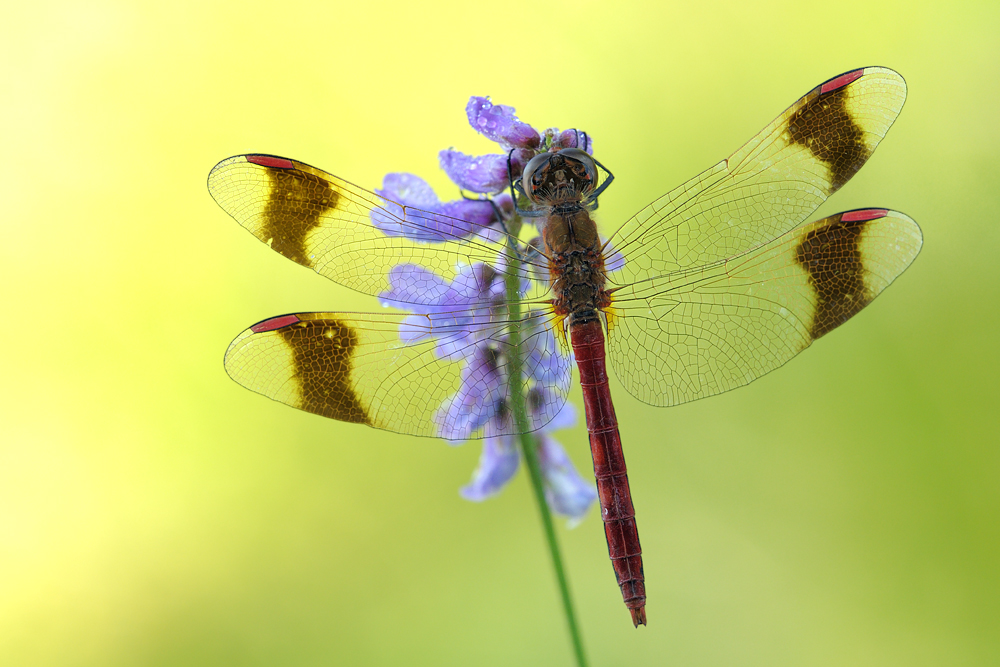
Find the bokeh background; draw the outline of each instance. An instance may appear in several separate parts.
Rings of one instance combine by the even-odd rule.
[[[489,94],[535,126],[584,127],[617,179],[598,212],[605,231],[666,191],[729,154],[807,90],[838,73],[864,65],[888,65],[907,77],[910,98],[873,160],[819,214],[865,206],[895,207],[916,219],[925,231],[925,248],[910,270],[869,309],[786,367],[739,391],[666,411],[639,404],[613,382],[645,553],[650,626],[634,631],[613,580],[596,511],[574,530],[558,527],[589,655],[594,665],[901,665],[997,665],[1000,643],[1000,430],[997,425],[1000,225],[1000,5],[994,2],[682,3],[566,2],[48,2],[6,5],[0,25],[0,203],[0,301],[0,663],[13,666],[332,665],[569,665],[571,655],[538,516],[523,475],[495,500],[473,505],[456,494],[478,462],[478,443],[459,447],[336,423],[265,400],[230,381],[221,367],[224,348],[245,326],[271,315],[302,310],[372,310],[376,304],[266,250],[213,203],[204,184],[211,166],[233,153],[266,152],[295,157],[372,188],[391,170],[420,173],[447,199],[456,195],[437,166],[437,151],[450,145],[474,154],[492,149],[465,124],[464,105],[471,94]],[[557,434],[583,472],[590,466],[583,426]]]

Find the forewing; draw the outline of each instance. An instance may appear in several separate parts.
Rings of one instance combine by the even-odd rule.
[[[453,279],[460,267],[483,262],[502,272],[507,263],[506,234],[491,227],[472,231],[467,221],[398,204],[302,162],[273,156],[252,154],[230,157],[214,167],[207,180],[210,193],[220,206],[252,234],[280,254],[336,282],[363,293],[378,296],[389,289],[389,270],[398,264],[415,264],[430,270],[447,282]],[[409,295],[413,304],[433,304],[436,296],[416,290]],[[434,243],[411,240],[414,236],[440,239]],[[372,215],[381,222],[381,230],[372,223]]]
[[[908,267],[920,250],[923,236],[915,222],[900,212],[868,208],[839,214],[798,228],[767,245],[734,258],[640,282],[615,292],[609,322],[609,356],[617,377],[634,397],[652,405],[667,406],[717,394],[746,384],[781,365],[862,309]]]
[[[898,115],[906,96],[905,82],[898,73],[878,66],[851,71],[824,83],[809,92],[730,157],[650,204],[622,226],[610,239],[610,247],[625,260],[621,270],[608,278],[614,285],[624,285],[732,257],[764,244],[797,226],[827,198],[847,182],[865,163]]]
[[[271,318],[248,328],[232,342],[225,356],[225,369],[236,382],[269,398],[303,410],[345,422],[358,423],[405,434],[459,439],[513,433],[517,430],[509,413],[509,387],[504,379],[512,352],[507,336],[512,325],[498,322],[473,327],[460,319],[468,317],[468,311],[433,316],[381,313],[300,313]],[[535,311],[516,324],[522,336],[518,349],[525,371],[522,389],[529,402],[530,430],[542,428],[564,405],[570,382],[570,363],[545,325],[546,315]],[[500,417],[485,425],[482,416],[499,413]]]

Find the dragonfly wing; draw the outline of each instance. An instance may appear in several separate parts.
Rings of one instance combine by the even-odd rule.
[[[746,384],[781,365],[860,311],[908,267],[919,252],[923,240],[918,225],[902,213],[880,209],[867,209],[838,214],[791,231],[768,244],[734,258],[643,281],[614,292],[609,321],[609,357],[616,374],[630,393],[646,403],[663,407],[717,394]]]
[[[735,256],[762,245],[802,223],[822,202],[847,182],[869,158],[900,112],[906,96],[906,84],[899,74],[886,68],[872,67],[851,71],[828,81],[810,91],[730,157],[650,204],[627,222],[610,239],[609,265],[622,268],[608,277],[613,284],[624,285],[656,275],[663,275]]]
[[[461,267],[483,262],[502,272],[505,263],[507,234],[492,227],[478,227],[465,220],[401,205],[304,163],[274,156],[250,154],[231,157],[215,165],[208,178],[209,191],[218,204],[252,234],[274,250],[336,282],[363,293],[377,296],[389,290],[389,271],[399,264],[414,264],[433,272],[447,282],[454,278]],[[423,304],[420,289],[410,295],[413,304]]]
[[[517,432],[510,414],[506,371],[512,350],[507,338],[511,324],[496,323],[469,326],[467,310],[430,316],[382,313],[301,313],[270,318],[247,329],[232,342],[225,356],[225,368],[233,379],[249,389],[290,406],[327,417],[407,434],[460,439]],[[533,312],[516,324],[523,335],[518,349],[524,365],[523,391],[528,398],[530,427],[533,431],[546,425],[564,405],[570,382],[570,361],[544,325],[546,317]],[[485,423],[490,414],[498,417]]]

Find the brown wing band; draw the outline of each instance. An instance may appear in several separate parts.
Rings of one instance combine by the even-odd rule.
[[[864,132],[853,119],[846,107],[849,87],[842,85],[828,92],[821,92],[818,99],[806,104],[789,119],[788,130],[791,141],[808,148],[815,158],[829,167],[831,187],[827,194],[831,195],[842,187],[863,165],[872,153],[864,138]]]
[[[262,215],[263,224],[258,237],[285,257],[311,268],[313,263],[306,250],[306,241],[310,232],[320,224],[320,215],[337,207],[341,195],[325,180],[297,169],[289,169],[278,166],[266,166],[270,183],[269,198]]]
[[[810,332],[813,339],[818,338],[844,323],[868,304],[872,297],[864,281],[864,265],[859,246],[860,237],[868,221],[885,215],[885,211],[870,210],[865,212],[852,212],[832,217],[829,224],[808,233],[796,250],[796,261],[808,272],[809,282],[817,296],[816,312]],[[862,215],[873,211],[878,211],[880,215]]]
[[[366,410],[357,397],[350,382],[353,365],[352,357],[359,341],[358,334],[346,324],[335,319],[300,321],[277,331],[292,352],[295,366],[295,377],[300,386],[301,398],[301,409],[341,421],[373,425]]]

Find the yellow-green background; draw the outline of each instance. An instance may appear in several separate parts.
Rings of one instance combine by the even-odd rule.
[[[436,166],[439,149],[490,150],[466,124],[463,106],[470,95],[490,94],[536,126],[581,127],[593,134],[599,157],[618,177],[599,210],[605,231],[680,182],[729,154],[802,94],[829,77],[865,64],[895,67],[910,84],[907,105],[870,164],[819,213],[869,206],[895,207],[918,220],[926,236],[917,262],[868,311],[781,370],[740,391],[666,411],[641,405],[613,383],[645,554],[650,626],[633,630],[615,584],[596,512],[574,531],[559,529],[586,643],[593,665],[988,665],[1000,661],[1000,430],[997,425],[1000,219],[1000,13],[997,3],[863,2],[676,3],[562,2],[98,2],[5,4],[0,21],[0,300],[0,664],[13,666],[368,665],[567,665],[571,657],[539,521],[522,475],[497,499],[474,505],[457,496],[479,458],[477,443],[459,448],[328,421],[268,401],[230,382],[221,365],[226,344],[244,327],[267,316],[299,310],[369,310],[378,306],[268,251],[212,203],[204,179],[217,160],[245,151],[286,154],[373,188],[389,170],[426,175],[445,199],[456,196]],[[557,434],[585,474],[589,466],[584,429]]]

